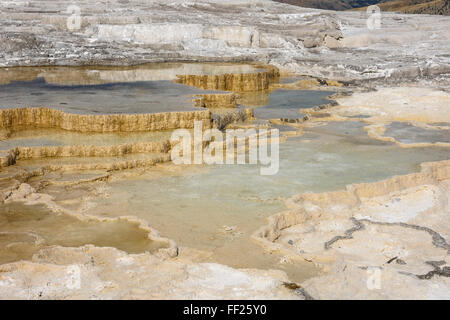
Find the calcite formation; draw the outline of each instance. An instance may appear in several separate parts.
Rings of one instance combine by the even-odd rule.
[[[450,100],[449,92],[423,87],[397,87],[395,88],[380,88],[376,91],[364,92],[356,92],[349,96],[337,94],[332,97],[336,100],[329,104],[303,110],[313,121],[321,121],[322,117],[326,116],[328,121],[360,121],[368,124],[364,127],[369,137],[382,141],[394,143],[403,148],[418,148],[431,146],[440,147],[450,147],[449,141],[445,137],[449,130],[450,116],[448,107]],[[387,128],[394,123],[401,124],[415,128],[418,136],[428,133],[430,141],[417,141],[412,134],[408,143],[400,141],[386,133]]]
[[[112,83],[125,83],[143,81],[172,81],[177,79],[177,75],[189,74],[192,75],[200,75],[207,74],[211,75],[228,74],[254,73],[265,67],[264,65],[247,63],[196,63],[173,62],[169,63],[153,63],[138,65],[116,66],[115,67],[98,65],[86,67],[50,66],[0,68],[0,84],[10,84],[14,81],[33,81],[40,78],[44,79],[47,84],[67,86],[74,85],[98,85]]]
[[[231,26],[226,25],[220,26],[207,26],[200,24],[176,23],[155,23],[151,24],[127,24],[126,26],[114,25],[99,25],[98,30],[98,39],[105,41],[126,41],[137,42],[145,44],[169,44],[174,42],[195,41],[201,39],[207,41],[221,41],[231,46],[247,48],[256,47],[260,46],[260,36],[256,28],[245,26]]]
[[[0,190],[0,198],[5,206],[7,203],[23,203],[27,205],[40,205],[47,208],[47,216],[57,215],[62,220],[69,220],[65,223],[73,223],[74,225],[82,223],[89,225],[91,223],[100,225],[105,222],[112,224],[123,224],[130,228],[134,228],[151,242],[159,243],[158,249],[154,253],[161,257],[172,257],[176,256],[178,252],[178,248],[174,241],[160,236],[158,232],[152,228],[144,221],[131,216],[126,216],[119,218],[101,218],[94,216],[88,216],[79,211],[66,209],[57,204],[49,195],[39,193],[27,183],[21,183],[16,180],[12,180],[7,187],[3,186]],[[40,236],[40,232],[46,233],[45,230],[52,226],[44,226],[41,231],[38,221],[36,227],[32,232],[18,228],[15,232],[8,227],[8,220],[2,226],[2,233],[10,233],[26,234],[36,236],[38,240],[31,243],[26,242],[16,248],[7,244],[3,250],[10,251],[18,256],[18,260],[24,259],[23,255],[29,255],[29,258],[43,248],[55,243],[48,244],[47,240],[53,236]],[[44,224],[49,220],[51,225],[51,218],[49,219],[42,219]],[[6,219],[4,209],[2,206],[2,216]],[[138,252],[145,251],[150,251],[150,249],[145,250],[141,248]],[[26,222],[26,214],[21,220]],[[19,207],[17,215],[21,215]],[[57,223],[53,227],[58,228]],[[117,232],[121,232],[119,227]],[[106,239],[105,241],[115,241]],[[126,238],[126,232],[123,237]]]
[[[209,75],[179,75],[176,81],[180,83],[206,90],[218,90],[238,92],[257,91],[267,90],[270,84],[276,81],[279,77],[279,72],[277,68],[271,67],[264,67],[268,70],[250,73],[231,74]]]
[[[2,137],[6,142],[11,134],[32,128],[41,129],[58,129],[66,132],[95,133],[130,133],[162,131],[193,128],[195,121],[201,121],[204,130],[214,126],[222,128],[231,123],[238,121],[246,121],[253,118],[253,111],[249,109],[213,116],[209,110],[199,111],[152,113],[146,114],[108,114],[98,115],[69,113],[55,108],[39,107],[41,108],[24,108],[0,109],[0,125]],[[61,85],[100,84],[117,81],[142,81],[172,79],[174,71],[206,72],[211,80],[204,83],[214,82],[224,90],[259,90],[261,86],[265,88],[278,77],[278,70],[271,66],[228,64],[216,65],[182,64],[176,65],[163,64],[154,66],[146,65],[142,69],[126,68],[115,70],[104,68],[95,69],[63,68],[66,72],[53,68],[35,68],[11,71],[7,70],[0,72],[7,84],[18,74],[20,79],[30,81],[43,77],[49,83]],[[92,170],[96,169],[115,170],[147,166],[170,160],[169,153],[172,146],[169,140],[147,142],[143,140],[121,144],[106,142],[101,145],[90,145],[88,140],[82,145],[32,146],[20,146],[0,151],[0,166],[4,167],[16,164],[17,161],[50,158],[60,159],[49,163],[31,162],[31,166],[39,166],[46,170]],[[219,109],[237,108],[237,94],[231,93],[208,93],[195,96],[194,101],[198,107]],[[241,73],[220,74],[221,70],[243,71]],[[202,75],[191,74],[188,79],[205,79]],[[155,156],[139,157],[137,155],[155,153]],[[113,160],[112,157],[131,156],[127,158]],[[217,79],[229,79],[223,83]],[[79,161],[75,158],[85,159],[88,161]]]
[[[46,128],[57,128],[65,130],[84,132],[125,132],[156,131],[181,128],[193,128],[194,121],[201,121],[206,128],[209,128],[211,124],[211,116],[210,111],[176,112],[149,114],[113,114],[97,115],[71,114],[52,108],[40,107],[42,108],[26,108],[4,109],[0,110],[0,127],[13,130],[17,128],[31,127]]]
[[[197,107],[212,108],[237,108],[237,102],[236,95],[232,93],[227,94],[205,94],[197,95],[195,99],[195,103]]]
[[[450,160],[439,162],[422,164],[420,172],[372,183],[350,185],[344,190],[318,194],[306,193],[292,198],[287,202],[288,210],[271,217],[266,225],[254,234],[254,239],[271,251],[283,252],[291,262],[304,259],[321,265],[330,274],[306,281],[303,285],[310,294],[320,299],[353,298],[384,298],[397,299],[401,298],[422,299],[448,298],[450,284],[447,264],[450,252],[449,238],[450,228],[448,221],[449,210]],[[375,271],[381,284],[373,288],[370,282]],[[404,281],[408,283],[409,287],[400,284]]]
[[[416,86],[413,87],[379,88],[376,92],[356,92],[350,96],[344,97],[338,97],[335,101],[339,104],[333,110],[334,113],[344,116],[354,114],[362,114],[370,117],[372,121],[378,123],[394,121],[405,121],[423,123],[435,123],[450,122],[450,110],[448,107],[450,104],[450,94],[443,90]]]
[[[22,130],[26,128],[56,128],[70,131],[85,132],[133,132],[154,131],[183,128],[193,128],[195,121],[201,121],[205,128],[210,128],[213,122],[210,111],[178,112],[151,114],[120,114],[98,115],[71,114],[51,108],[20,108],[0,110],[0,127],[10,131]],[[94,146],[90,145],[18,147],[0,152],[0,166],[4,167],[15,164],[19,160],[59,157],[116,157],[130,154],[156,152],[162,153],[163,156],[146,159],[124,160],[113,163],[104,162],[96,163],[82,163],[74,165],[60,164],[46,164],[47,168],[52,170],[63,169],[106,169],[115,170],[147,165],[170,160],[168,153],[171,147],[170,142],[168,140],[159,142],[140,142],[117,145]]]
[[[73,248],[58,245],[57,241],[50,246],[38,235],[39,229],[37,224],[33,235],[42,241],[25,239],[25,233],[17,229],[17,238],[9,233],[7,239],[10,243],[2,249],[2,257],[12,259],[11,263],[1,264],[0,299],[96,299],[100,298],[107,299],[216,299],[220,298],[239,299],[304,299],[303,295],[285,286],[290,281],[283,272],[273,270],[235,269],[222,265],[211,263],[195,263],[188,257],[178,257],[178,247],[172,240],[161,237],[157,231],[149,227],[146,222],[131,216],[125,216],[118,218],[102,218],[87,215],[77,210],[69,210],[60,206],[48,195],[39,193],[28,184],[17,182],[11,186],[0,190],[0,194],[4,204],[23,203],[27,205],[43,205],[50,211],[47,215],[55,215],[61,219],[65,217],[91,225],[102,223],[102,228],[108,228],[108,224],[118,223],[139,229],[133,233],[145,232],[149,240],[160,244],[154,251],[144,252],[128,252],[111,247],[87,245]],[[123,228],[118,230],[113,239],[120,239]],[[0,228],[6,226],[0,220]],[[20,223],[16,223],[16,228],[20,228]],[[95,239],[101,239],[97,233]],[[72,184],[80,183],[76,180]],[[100,232],[97,226],[96,233]],[[77,225],[72,221],[72,226]]]
[[[448,129],[450,77],[448,17],[415,16],[382,12],[381,29],[368,29],[366,12],[335,12],[296,7],[265,0],[253,1],[112,0],[102,3],[79,0],[40,1],[24,2],[4,1],[0,3],[0,67],[0,84],[44,78],[47,83],[63,85],[172,80],[201,89],[227,91],[198,96],[198,106],[209,108],[236,107],[241,101],[255,107],[267,104],[272,90],[281,73],[314,78],[283,85],[290,89],[316,89],[324,84],[337,87],[336,102],[304,111],[306,121],[295,124],[298,128],[328,121],[363,121],[370,138],[407,146],[383,134],[393,121],[408,123],[421,128]],[[27,246],[40,237],[2,231],[0,241],[7,239],[6,249],[27,249],[26,261],[15,261],[0,265],[0,299],[134,298],[251,299],[357,298],[424,299],[449,298],[449,206],[450,162],[446,161],[422,164],[420,172],[371,183],[349,185],[346,189],[323,193],[304,193],[286,200],[287,210],[273,216],[254,235],[254,240],[267,250],[283,254],[283,263],[296,265],[306,260],[320,267],[324,273],[294,285],[283,272],[270,270],[240,270],[216,264],[198,263],[192,253],[183,256],[174,240],[163,238],[144,221],[124,214],[121,218],[104,218],[110,222],[136,226],[150,240],[165,243],[153,252],[132,254],[116,248],[82,245],[76,248],[45,245]],[[39,190],[48,184],[72,190],[80,184],[95,196],[107,196],[97,184],[107,184],[113,170],[142,167],[169,160],[170,142],[164,141],[104,145],[24,146],[3,150],[0,156],[0,205],[40,205],[51,214],[73,217],[79,221],[101,223],[102,218],[85,215],[89,202],[83,197],[79,209],[70,210],[59,205],[55,199]],[[0,139],[7,140],[11,132],[31,127],[102,133],[143,132],[193,127],[194,120],[202,121],[203,127],[224,129],[235,121],[254,117],[251,109],[212,116],[211,110],[149,114],[71,114],[52,108],[30,108],[0,109]],[[50,69],[54,66],[106,65],[128,66],[114,70],[99,67],[96,72],[63,68],[55,75]],[[62,172],[75,174],[74,180],[36,178]],[[171,67],[129,66],[154,62],[171,62]],[[239,66],[213,66],[199,62],[240,62]],[[81,14],[74,16],[67,12],[68,5],[78,6]],[[81,174],[90,170],[99,170],[89,178]],[[67,24],[79,18],[79,29]],[[28,66],[51,66],[37,69],[22,68]],[[242,61],[258,63],[243,66]],[[439,142],[430,145],[449,147]],[[72,286],[79,279],[82,286]],[[74,278],[74,269],[80,277]]]
[[[124,65],[166,61],[256,61],[277,66],[286,71],[292,71],[316,77],[349,81],[368,79],[403,81],[448,74],[450,70],[448,56],[436,52],[449,52],[448,17],[440,16],[417,15],[412,18],[408,15],[382,12],[382,28],[372,30],[367,27],[368,15],[364,12],[336,12],[297,7],[266,0],[252,1],[232,1],[202,0],[196,1],[174,0],[168,1],[112,0],[105,4],[94,4],[80,0],[68,0],[48,1],[43,0],[30,2],[1,2],[0,7],[0,66],[115,64]],[[71,4],[79,7],[80,28],[73,30],[68,27],[75,17],[66,11]]]
[[[23,160],[58,157],[119,157],[127,154],[156,152],[157,153],[168,153],[171,147],[170,141],[167,140],[162,142],[136,143],[108,146],[94,146],[90,145],[72,146],[51,146],[29,147],[18,147],[0,153],[0,167],[3,167],[15,164],[19,160]]]
[[[64,170],[68,171],[75,170],[95,170],[102,169],[110,171],[115,170],[122,170],[140,167],[145,167],[154,165],[158,163],[170,161],[170,154],[164,153],[142,157],[129,158],[113,156],[115,157],[107,157],[104,153],[100,156],[87,158],[81,158],[85,161],[79,161],[80,157],[69,157],[65,158],[63,157],[51,159],[54,160],[49,162],[44,159],[39,163],[32,163],[40,167],[39,171],[59,171]],[[7,166],[17,163],[17,158],[13,156],[9,156],[5,159],[1,158],[2,162]],[[35,158],[30,159],[43,158],[42,153]],[[60,161],[53,161],[59,159]]]

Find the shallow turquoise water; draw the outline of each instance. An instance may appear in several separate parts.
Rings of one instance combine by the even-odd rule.
[[[280,166],[278,174],[271,176],[261,176],[257,165],[219,165],[208,167],[206,173],[171,176],[148,180],[144,178],[111,183],[113,197],[104,202],[100,201],[100,205],[95,212],[108,215],[120,215],[124,212],[130,212],[145,219],[165,235],[178,241],[183,245],[206,248],[225,245],[222,238],[211,238],[215,231],[226,225],[237,225],[247,236],[265,222],[264,218],[284,208],[283,200],[293,195],[308,191],[315,192],[322,192],[340,189],[351,183],[372,182],[399,175],[417,171],[421,162],[448,159],[450,155],[449,148],[437,148],[403,149],[391,143],[381,142],[368,137],[361,122],[336,122],[308,129],[302,137],[289,138],[287,142],[280,145]],[[123,211],[118,211],[113,208],[119,204]]]
[[[279,258],[271,257],[250,241],[251,234],[264,224],[267,217],[285,209],[284,201],[291,196],[305,192],[323,192],[341,189],[351,183],[372,182],[419,170],[420,162],[450,159],[450,149],[434,147],[406,149],[391,143],[371,139],[363,128],[364,123],[355,121],[323,123],[306,129],[301,137],[292,137],[280,145],[279,171],[276,175],[264,176],[260,174],[260,167],[256,165],[224,165],[189,167],[183,168],[182,174],[161,174],[161,166],[146,168],[141,175],[106,183],[108,197],[91,198],[93,205],[86,208],[86,213],[112,217],[133,215],[144,219],[164,236],[173,239],[181,246],[207,250],[212,253],[211,261],[222,263],[237,267],[268,268],[285,268],[277,262]],[[131,113],[194,110],[190,101],[191,95],[204,91],[174,83],[168,80],[115,82],[104,84],[82,85],[56,85],[37,80],[0,86],[0,106],[46,105],[77,113]],[[284,90],[279,89],[271,92],[266,104],[255,109],[255,115],[263,124],[268,119],[297,119],[302,117],[301,109],[330,102],[325,98],[332,92],[318,91]],[[44,138],[37,142],[32,131],[18,134],[15,141],[26,145],[109,144],[159,140],[167,135],[142,134],[125,136],[105,135],[93,136],[69,133],[58,136],[48,129]],[[388,128],[401,139],[418,140],[431,138],[402,125],[398,128],[395,124]],[[71,159],[53,159],[62,163]],[[96,161],[110,161],[117,160],[104,158]],[[1,143],[11,146],[12,140]],[[289,127],[283,126],[282,131],[289,131]],[[93,161],[82,157],[81,162]]]
[[[13,82],[7,85],[0,86],[0,108],[25,107],[50,107],[62,110],[66,112],[82,114],[111,114],[150,113],[201,110],[201,108],[194,108],[192,101],[192,95],[202,93],[209,93],[213,91],[202,90],[169,81],[148,81],[115,83],[92,85],[58,85],[48,84],[43,78],[32,81],[22,82]]]

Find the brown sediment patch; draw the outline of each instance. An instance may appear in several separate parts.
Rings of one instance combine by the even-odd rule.
[[[309,120],[309,117],[304,117],[300,119],[283,119],[285,118],[277,119],[270,119],[269,122],[274,125],[290,126],[298,130],[303,128],[304,126],[304,122]]]
[[[57,128],[65,130],[83,132],[126,132],[157,131],[184,128],[194,128],[194,121],[202,121],[204,128],[210,128],[211,124],[211,114],[209,110],[201,111],[177,112],[173,112],[149,114],[113,114],[97,115],[71,114],[55,109],[42,107],[40,108],[20,108],[0,110],[0,128],[12,130],[28,127],[53,128]]]

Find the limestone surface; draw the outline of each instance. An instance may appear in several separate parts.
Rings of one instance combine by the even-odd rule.
[[[266,0],[248,1],[244,0],[232,1],[204,0],[191,1],[179,0],[163,1],[131,0],[127,1],[111,0],[95,4],[85,0],[2,1],[0,5],[0,66],[109,64],[122,65],[167,61],[256,61],[277,66],[284,70],[325,78],[352,81],[356,79],[390,79],[394,81],[440,76],[449,72],[449,58],[447,54],[450,45],[448,27],[450,16],[410,15],[382,12],[380,29],[369,28],[367,23],[368,17],[366,12],[337,12],[298,7]],[[448,78],[442,76],[440,82],[448,88]]]
[[[450,161],[423,164],[421,172],[372,183],[350,185],[344,190],[319,194],[307,193],[294,197],[288,201],[288,211],[272,216],[268,221],[268,225],[255,232],[254,239],[270,250],[286,253],[286,259],[291,261],[306,260],[322,265],[329,274],[308,280],[303,285],[310,295],[323,299],[447,299],[450,288],[448,260],[450,252],[450,226],[448,222],[449,209]]]

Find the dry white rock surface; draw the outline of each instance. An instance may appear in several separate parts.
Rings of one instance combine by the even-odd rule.
[[[382,13],[381,29],[369,30],[366,12],[336,12],[297,7],[266,0],[219,1],[215,0],[151,0],[113,0],[92,2],[87,0],[29,1],[1,1],[0,6],[0,66],[31,65],[132,64],[148,62],[185,60],[204,61],[237,61],[248,60],[273,64],[285,70],[315,76],[353,81],[357,79],[390,79],[397,81],[408,79],[433,77],[436,85],[448,86],[448,76],[441,76],[449,72],[450,35],[448,31],[450,16],[409,15]]]

